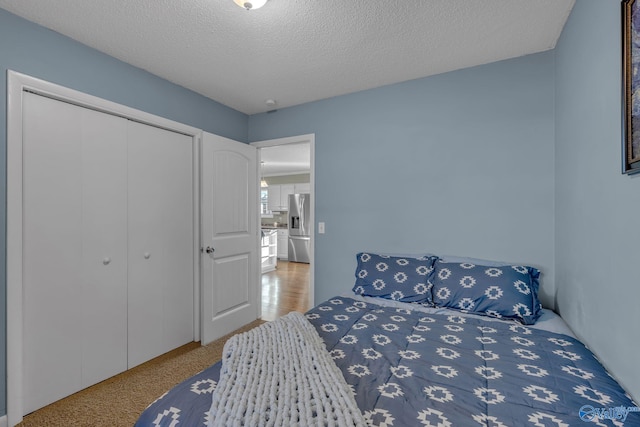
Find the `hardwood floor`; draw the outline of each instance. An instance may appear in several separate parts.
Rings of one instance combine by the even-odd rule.
[[[283,261],[278,260],[277,270],[262,274],[262,319],[268,321],[273,320],[292,311],[305,312],[311,308],[309,305],[309,281],[310,275],[309,268],[309,264]]]

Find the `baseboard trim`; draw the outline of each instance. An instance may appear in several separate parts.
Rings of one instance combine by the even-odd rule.
[[[0,417],[0,427],[7,427],[8,425],[7,415],[3,415],[5,416]]]

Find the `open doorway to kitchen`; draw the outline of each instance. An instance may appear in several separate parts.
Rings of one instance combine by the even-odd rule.
[[[261,287],[262,319],[268,321],[293,311],[305,312],[313,306],[313,282],[314,214],[314,134],[251,143],[258,151],[261,198],[260,220],[262,229],[261,250],[262,254],[262,283]]]

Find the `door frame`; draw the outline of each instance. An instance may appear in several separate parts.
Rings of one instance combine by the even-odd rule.
[[[192,138],[193,205],[193,228],[194,320],[194,341],[198,341],[200,337],[200,203],[199,159],[201,130],[193,127],[78,91],[10,70],[7,73],[7,246],[6,251],[7,353],[7,425],[12,426],[22,421],[23,417],[23,271],[23,241],[22,236],[23,224],[22,171],[23,159],[23,93],[29,92],[123,118],[186,135]]]
[[[311,189],[310,200],[310,224],[311,228],[310,239],[310,254],[309,301],[309,307],[313,307],[315,299],[314,293],[315,261],[315,134],[309,134],[280,138],[253,142],[249,143],[258,149],[258,157],[257,161],[259,166],[261,159],[261,148],[303,143],[310,143],[310,185]],[[259,290],[260,302],[262,298],[262,286],[259,286]],[[260,221],[260,213],[258,213],[257,221]],[[258,186],[260,180],[258,178]]]

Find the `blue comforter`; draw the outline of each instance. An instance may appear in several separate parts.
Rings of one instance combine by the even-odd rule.
[[[316,327],[348,383],[353,385],[358,405],[372,426],[453,426],[506,425],[559,426],[582,425],[584,421],[594,421],[594,410],[623,407],[633,409],[635,405],[584,345],[571,337],[534,329],[516,323],[489,321],[457,315],[428,315],[420,312],[383,307],[347,298],[335,298],[312,309],[306,316]],[[640,413],[632,412],[627,415],[626,425],[640,425]],[[613,425],[610,420],[599,419],[607,425]]]
[[[218,362],[203,371],[177,385],[154,402],[141,414],[134,427],[174,427],[179,426],[184,427],[207,426],[208,414],[212,401],[212,393],[218,383],[220,375],[221,362]]]
[[[534,329],[511,322],[493,321],[461,316],[454,312],[448,315],[423,313],[418,311],[384,307],[339,296],[320,305],[307,312],[307,317],[319,332],[332,356],[356,394],[356,401],[371,426],[568,426],[592,422],[596,425],[640,426],[640,416],[635,405],[584,345],[568,336]],[[211,404],[211,390],[218,378],[218,364],[184,382],[150,406],[135,426],[206,425],[206,412]]]

